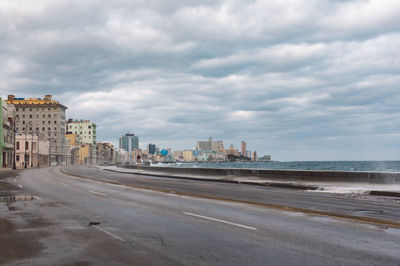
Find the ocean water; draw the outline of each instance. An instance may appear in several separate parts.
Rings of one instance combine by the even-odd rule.
[[[209,163],[179,163],[165,164],[161,163],[152,165],[153,166],[185,167],[212,168],[242,168],[265,169],[297,170],[309,170],[332,171],[357,171],[380,172],[400,172],[400,161],[303,161],[281,162],[272,161],[270,162],[231,162]]]

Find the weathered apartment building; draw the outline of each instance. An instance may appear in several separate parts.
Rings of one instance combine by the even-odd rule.
[[[1,168],[13,167],[14,144],[13,119],[15,115],[14,112],[14,105],[8,105],[6,101],[0,97],[0,152],[0,156]]]
[[[80,144],[89,145],[87,148],[88,150],[88,157],[85,163],[95,164],[97,160],[97,149],[96,145],[97,141],[96,132],[96,124],[87,120],[78,120],[68,119],[66,127],[67,132],[71,133],[78,136],[80,140]]]
[[[44,139],[49,141],[49,156],[50,164],[65,164],[69,155],[69,151],[66,147],[65,138],[65,112],[67,107],[52,99],[52,95],[47,95],[43,98],[17,98],[13,95],[8,95],[7,104],[11,104],[15,106],[15,128],[18,135],[25,135],[38,136],[39,139]]]

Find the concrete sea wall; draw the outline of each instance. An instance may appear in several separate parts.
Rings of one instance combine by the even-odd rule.
[[[153,172],[166,173],[170,174],[187,175],[214,176],[228,176],[251,177],[257,177],[271,180],[288,181],[314,181],[316,182],[321,181],[344,182],[358,182],[382,184],[400,184],[400,173],[367,172],[357,172],[335,171],[321,171],[289,170],[275,170],[255,169],[211,168],[192,168],[170,167],[154,167],[146,166],[140,168]],[[130,168],[136,168],[136,166],[124,166]]]

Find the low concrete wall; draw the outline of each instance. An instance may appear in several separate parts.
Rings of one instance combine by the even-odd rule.
[[[144,167],[141,169],[155,172],[184,175],[185,174],[190,175],[213,176],[224,176],[257,177],[274,180],[289,181],[325,181],[348,182],[360,182],[382,184],[400,184],[400,173],[365,172],[326,171],[284,170],[247,169],[219,168],[191,168],[169,167]],[[136,166],[124,166],[128,168],[136,168]]]

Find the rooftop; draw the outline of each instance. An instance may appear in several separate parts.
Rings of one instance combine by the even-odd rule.
[[[80,119],[82,120],[72,119],[68,119],[67,123],[83,123],[87,124],[85,123],[90,123],[94,125],[95,127],[95,123],[91,123],[90,120],[84,120]]]
[[[8,95],[8,97],[6,101],[8,104],[19,105],[28,105],[32,106],[35,105],[39,105],[50,106],[48,105],[56,106],[60,106],[66,108],[68,108],[61,104],[57,101],[52,99],[52,95],[45,95],[44,98],[18,98],[14,96],[16,95]]]

